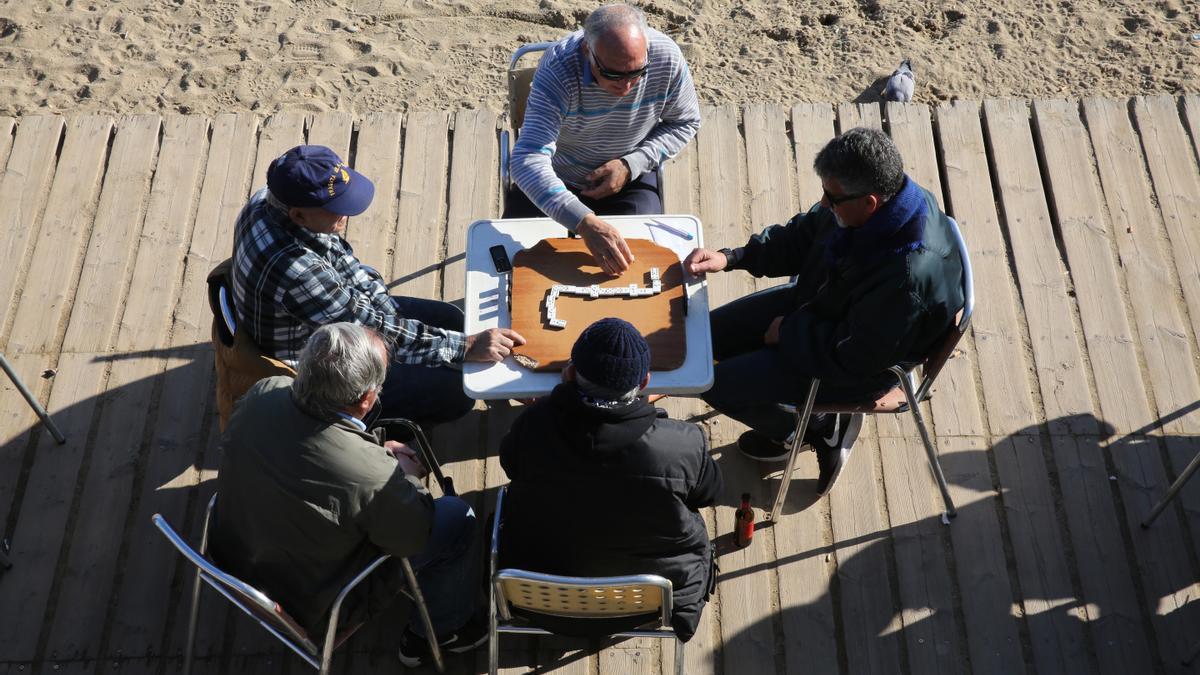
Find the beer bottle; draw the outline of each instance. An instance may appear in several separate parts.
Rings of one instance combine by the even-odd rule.
[[[750,493],[743,493],[741,497],[741,504],[735,513],[735,538],[736,544],[740,547],[748,546],[751,542],[754,533],[755,525],[755,517],[753,508],[750,505]]]

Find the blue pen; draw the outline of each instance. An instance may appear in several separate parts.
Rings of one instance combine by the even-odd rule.
[[[693,235],[680,229],[655,220],[647,222],[648,226],[652,225],[660,228],[685,240],[690,241],[694,239]]]

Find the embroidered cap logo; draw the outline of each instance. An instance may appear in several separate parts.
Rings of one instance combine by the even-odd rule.
[[[330,197],[336,197],[335,185],[337,178],[340,176],[343,183],[348,185],[350,178],[349,173],[342,167],[346,166],[342,164],[336,164],[333,172],[330,176],[327,183],[327,190]]]

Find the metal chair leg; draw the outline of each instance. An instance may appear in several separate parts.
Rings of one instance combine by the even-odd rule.
[[[1141,524],[1142,529],[1148,528],[1152,524],[1171,501],[1176,497],[1178,493],[1200,466],[1200,454],[1197,454],[1175,481],[1171,484],[1166,494],[1154,507],[1150,513]]]
[[[430,616],[421,591],[417,582],[416,576],[407,558],[401,558],[401,564],[409,587],[426,631],[427,636],[437,672],[445,673],[443,659],[437,636],[434,630]]]
[[[685,651],[683,641],[676,637],[675,640],[675,675],[683,675],[685,667]]]
[[[55,424],[53,420],[12,368],[2,353],[0,353],[0,366],[47,428],[58,444],[65,444],[65,437]]]
[[[947,483],[942,470],[938,456],[927,429],[924,418],[911,383],[908,378],[901,378],[901,383],[918,429],[933,473],[946,508],[945,514],[947,518],[956,518],[957,512],[948,490]]]
[[[789,457],[781,479],[781,484],[772,508],[767,517],[768,522],[775,523],[782,515],[782,509],[798,459],[803,439],[815,401],[816,394],[820,380],[812,379],[803,408],[797,411],[796,425],[793,435]]]
[[[499,648],[498,641],[499,634],[498,629],[497,611],[495,591],[489,582],[489,643],[488,647],[489,669],[488,671],[489,675],[497,675],[498,671]]]

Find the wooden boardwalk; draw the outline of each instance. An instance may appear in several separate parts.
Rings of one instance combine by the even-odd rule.
[[[978,309],[971,333],[943,376],[928,412],[960,515],[948,528],[938,520],[939,500],[910,420],[872,421],[830,499],[813,500],[815,461],[807,454],[781,524],[760,530],[751,548],[723,553],[719,588],[687,653],[687,673],[1039,673],[1176,673],[1200,635],[1200,480],[1147,532],[1136,525],[1200,446],[1200,147],[1200,96],[1126,100],[957,102],[943,107],[809,104],[706,108],[700,136],[666,169],[666,211],[698,214],[712,246],[741,244],[750,232],[786,218],[820,198],[811,157],[837,131],[860,125],[882,127],[898,142],[911,176],[934,192],[961,225],[973,255]],[[382,271],[399,294],[462,299],[466,224],[497,213],[498,115],[482,111],[315,115],[103,116],[0,118],[0,348],[51,411],[70,440],[57,446],[7,381],[0,377],[0,524],[15,567],[0,574],[0,672],[173,673],[179,669],[187,594],[180,561],[149,523],[156,511],[193,536],[218,463],[205,273],[231,251],[233,219],[275,155],[302,141],[330,145],[377,182],[376,203],[350,223],[348,236],[364,261]],[[503,643],[506,672],[667,673],[674,655],[653,640],[605,643],[507,638]],[[480,406],[465,421],[435,430],[435,446],[462,493],[485,512],[504,478],[496,457],[497,444],[520,407]],[[198,640],[201,673],[304,673],[308,669],[218,602],[207,603]],[[779,482],[732,448],[741,427],[691,399],[672,399],[672,413],[704,424],[726,477],[725,501],[705,514],[712,533],[727,542],[737,494],[750,490],[759,506],[768,505]],[[397,672],[398,613],[357,635],[334,662],[339,673]],[[765,285],[742,273],[710,280],[714,307]],[[486,660],[482,654],[452,658],[452,672],[479,672]]]

